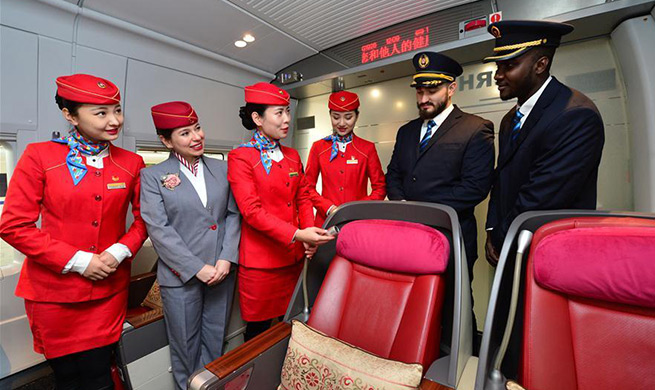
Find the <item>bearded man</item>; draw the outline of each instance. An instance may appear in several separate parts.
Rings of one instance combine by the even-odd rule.
[[[474,208],[486,198],[492,185],[495,155],[493,123],[478,116],[463,112],[451,102],[458,85],[456,79],[463,71],[461,65],[447,56],[433,52],[420,52],[412,59],[416,70],[411,87],[415,87],[419,117],[402,126],[398,131],[392,157],[386,173],[387,196],[391,200],[421,201],[444,204],[454,208],[458,215],[464,240],[469,273],[472,281],[472,269],[477,256],[477,229]]]

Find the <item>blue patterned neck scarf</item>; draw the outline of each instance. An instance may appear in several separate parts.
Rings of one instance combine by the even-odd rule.
[[[279,146],[279,140],[270,140],[259,131],[256,131],[252,139],[248,142],[240,145],[239,147],[250,147],[258,149],[260,152],[260,157],[265,170],[269,175],[272,164],[271,160],[267,152],[268,150],[272,150]]]
[[[66,157],[66,163],[68,167],[75,186],[83,179],[88,170],[84,163],[80,152],[84,154],[94,156],[102,152],[108,147],[109,143],[107,142],[94,143],[85,139],[78,131],[76,128],[68,136],[64,136],[51,140],[54,142],[62,144],[67,144],[70,150]]]
[[[339,151],[338,142],[343,143],[347,143],[352,141],[353,137],[353,133],[352,132],[345,136],[340,136],[336,133],[333,134],[324,138],[324,140],[328,141],[332,141],[330,161],[337,157]]]

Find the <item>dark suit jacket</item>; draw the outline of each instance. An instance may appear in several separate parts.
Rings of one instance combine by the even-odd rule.
[[[493,123],[477,116],[464,113],[456,105],[451,113],[436,131],[423,152],[419,153],[420,132],[423,120],[419,118],[409,122],[400,128],[397,135],[393,153],[386,175],[387,195],[390,200],[407,200],[440,203],[453,207],[458,212],[466,247],[467,258],[471,266],[477,255],[477,231],[475,218],[473,213],[475,206],[485,199],[491,186],[494,160]]]
[[[516,108],[507,113],[502,121],[499,136],[499,155],[487,218],[487,228],[493,228],[491,235],[494,246],[499,250],[511,223],[520,213],[533,210],[568,209],[596,209],[598,167],[604,142],[604,128],[602,119],[594,103],[583,94],[567,87],[554,78],[540,97],[524,123],[516,140],[510,143],[511,124]]]

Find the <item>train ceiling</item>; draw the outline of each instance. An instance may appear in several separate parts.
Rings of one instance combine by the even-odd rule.
[[[65,0],[71,3],[120,19],[272,73],[319,52],[352,39],[407,20],[475,1],[469,0],[245,0]],[[235,42],[248,33],[255,37],[255,41],[242,48],[235,47]]]

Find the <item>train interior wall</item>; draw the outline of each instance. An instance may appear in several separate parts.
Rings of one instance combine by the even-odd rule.
[[[633,202],[630,159],[629,127],[626,111],[626,92],[609,36],[561,46],[555,56],[551,73],[560,81],[584,93],[592,99],[601,112],[605,126],[605,142],[599,175],[598,192],[598,208],[612,210],[633,210]],[[414,89],[409,86],[410,76],[351,89],[359,95],[361,104],[359,117],[355,130],[356,134],[375,143],[385,172],[391,157],[398,127],[418,116]],[[476,114],[494,122],[496,135],[502,117],[517,102],[500,100],[493,78],[495,64],[472,63],[464,66],[464,73],[457,81],[459,86],[452,102],[465,111]],[[297,117],[314,117],[315,128],[296,130],[294,144],[305,162],[312,142],[332,133],[326,94],[301,100],[297,109]],[[475,265],[473,287],[476,313],[479,329],[483,327],[494,270],[484,259],[485,224],[488,199],[477,207],[475,212],[478,225],[478,260]]]
[[[188,100],[197,111],[207,135],[207,148],[217,151],[226,151],[250,137],[250,132],[243,130],[236,109],[243,104],[243,87],[259,81],[270,81],[274,75],[231,63],[187,43],[174,40],[124,21],[91,17],[92,12],[81,12],[74,4],[56,0],[0,0],[0,174],[10,178],[12,169],[27,143],[50,140],[54,131],[64,133],[68,128],[54,102],[55,77],[84,71],[112,80],[121,90],[125,115],[124,131],[116,144],[130,150],[160,148],[150,117],[149,106],[168,100]],[[609,36],[562,46],[554,59],[553,74],[565,83],[589,95],[597,104],[605,120],[606,141],[600,173],[598,206],[603,209],[630,210],[634,209],[632,176],[634,170],[631,165],[640,144],[631,146],[630,111],[626,109],[626,93],[617,55]],[[389,161],[398,127],[417,116],[414,91],[409,85],[409,77],[353,89],[361,96],[361,114],[355,131],[358,135],[375,142],[384,168]],[[23,257],[0,241],[0,379],[43,361],[43,356],[31,352],[32,342],[22,300],[13,295]],[[493,80],[494,64],[473,63],[465,66],[454,101],[464,110],[492,120],[497,127],[502,117],[514,103],[500,101]],[[315,127],[290,133],[287,143],[296,146],[305,160],[312,142],[331,133],[326,94],[292,103],[294,118],[315,116]],[[474,291],[478,324],[482,328],[493,271],[481,257],[475,268]],[[558,1],[558,2],[529,9],[540,17],[603,2],[599,0]],[[506,18],[523,16],[524,0],[498,0],[499,5],[507,10]],[[486,200],[475,210],[482,239],[486,211]],[[652,51],[652,39],[636,43],[635,52]],[[138,254],[154,262],[152,247],[147,247]],[[642,150],[638,162],[648,161],[652,153]],[[631,68],[623,76],[627,80],[637,74]],[[650,80],[643,88],[652,92],[655,81]],[[636,67],[643,70],[651,67],[639,62]],[[481,239],[479,253],[483,254]]]

